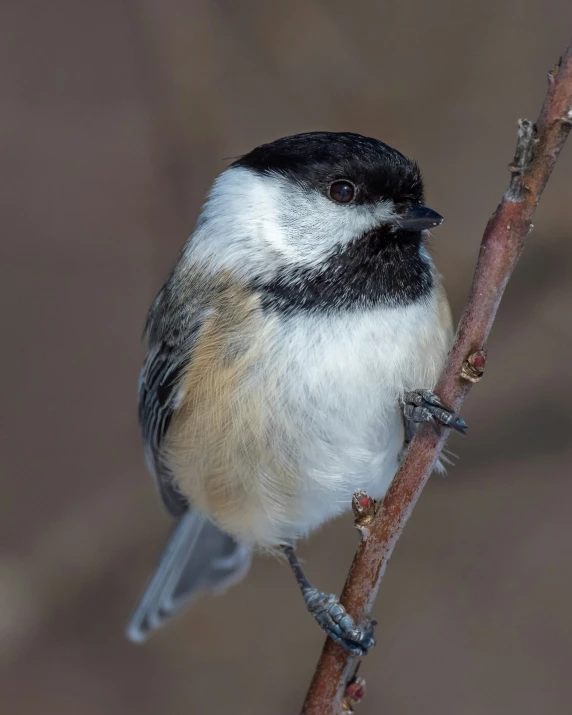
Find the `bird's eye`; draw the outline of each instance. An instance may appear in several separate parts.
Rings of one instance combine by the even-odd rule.
[[[329,190],[330,197],[336,202],[344,204],[350,203],[353,199],[355,194],[355,189],[353,184],[346,180],[340,180],[332,183]]]

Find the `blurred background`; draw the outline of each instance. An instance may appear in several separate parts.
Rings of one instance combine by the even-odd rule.
[[[285,715],[298,712],[324,639],[308,617],[288,568],[273,559],[258,557],[247,579],[221,597],[204,599],[142,647],[129,644],[122,629],[161,549],[169,527],[143,463],[136,418],[136,384],[143,353],[140,339],[145,313],[194,223],[207,188],[231,158],[282,135],[311,130],[348,130],[376,136],[418,160],[427,179],[428,203],[447,218],[434,237],[434,253],[458,319],[469,287],[482,231],[508,182],[518,117],[537,117],[546,86],[546,75],[571,37],[572,5],[566,0],[499,0],[495,3],[347,0],[291,0],[287,4],[254,0],[99,0],[90,2],[22,0],[3,4],[0,31],[0,156],[2,383],[0,539],[0,686],[5,713],[79,715],[234,713]],[[358,713],[495,715],[569,712],[572,695],[572,528],[571,361],[572,347],[572,149],[568,145],[543,198],[525,254],[508,289],[490,341],[488,374],[464,406],[471,437],[448,443],[460,460],[446,477],[433,477],[392,557],[375,609],[379,644],[362,667],[369,691]],[[358,539],[347,517],[316,533],[302,549],[310,576],[320,587],[339,593]]]

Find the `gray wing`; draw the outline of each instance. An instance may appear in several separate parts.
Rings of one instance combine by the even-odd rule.
[[[168,281],[151,308],[145,331],[149,349],[139,380],[139,418],[148,466],[155,477],[162,500],[171,514],[177,518],[168,542],[160,558],[155,572],[143,594],[128,626],[127,635],[133,642],[141,642],[202,591],[220,592],[244,576],[249,567],[251,551],[217,528],[206,516],[189,508],[187,501],[175,488],[171,475],[162,455],[165,436],[174,413],[178,405],[181,379],[192,356],[197,334],[209,313],[209,294],[205,291],[199,294],[195,285],[192,295],[181,293]]]
[[[177,311],[164,300],[165,287],[155,301],[150,312],[145,332],[150,347],[140,375],[139,384],[139,419],[147,464],[156,481],[157,487],[164,504],[171,515],[179,517],[188,509],[188,502],[174,487],[172,476],[162,456],[164,439],[176,407],[181,378],[190,359],[196,337],[206,313],[197,310],[190,316],[187,310]]]

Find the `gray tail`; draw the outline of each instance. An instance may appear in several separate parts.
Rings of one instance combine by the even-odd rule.
[[[174,527],[154,573],[126,629],[126,635],[134,643],[144,642],[152,632],[157,629],[202,591],[221,592],[244,576],[250,566],[251,554],[249,549],[239,544],[231,537],[220,530],[198,512],[190,511],[183,515]]]

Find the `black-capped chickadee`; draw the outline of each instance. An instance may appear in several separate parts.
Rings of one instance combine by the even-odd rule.
[[[374,642],[372,623],[356,624],[333,596],[315,590],[307,580],[294,552],[296,540],[350,507],[354,490],[362,489],[378,500],[385,494],[416,423],[427,420],[463,431],[467,427],[431,393],[452,341],[451,315],[442,286],[426,247],[427,230],[439,225],[443,218],[423,204],[423,184],[418,165],[377,139],[347,133],[316,132],[287,137],[259,147],[236,161],[216,179],[196,226],[167,281],[151,307],[146,328],[148,352],[139,383],[139,412],[146,457],[168,511],[178,520],[160,562],[127,630],[131,640],[140,641],[201,589],[220,590],[243,576],[248,568],[252,548],[285,551],[310,611],[328,635],[354,653],[365,653]]]

